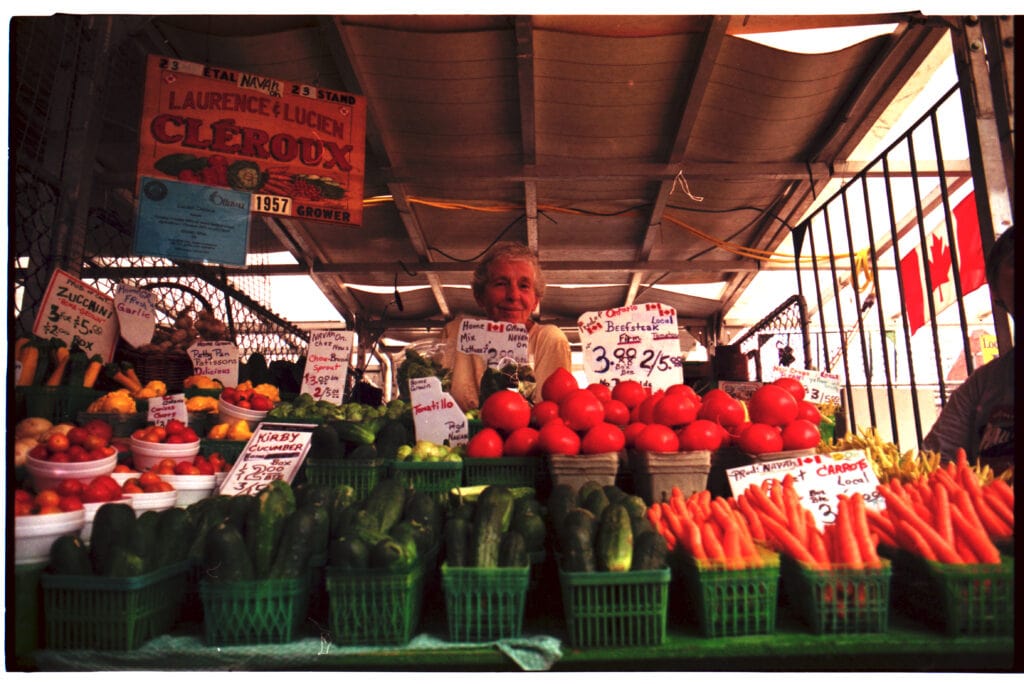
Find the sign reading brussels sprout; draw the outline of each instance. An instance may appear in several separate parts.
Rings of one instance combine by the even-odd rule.
[[[145,96],[140,130],[139,177],[179,181],[233,190],[247,194],[249,211],[323,222],[361,225],[365,158],[366,102],[362,96],[156,55],[148,56]]]

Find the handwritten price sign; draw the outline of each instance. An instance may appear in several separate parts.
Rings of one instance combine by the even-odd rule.
[[[179,420],[187,424],[188,420],[188,414],[186,406],[186,399],[184,393],[166,395],[161,397],[153,397],[148,400],[147,417],[148,422],[157,425],[165,425],[172,419]]]
[[[64,271],[55,269],[42,300],[33,327],[33,333],[39,337],[63,340],[69,348],[78,346],[89,356],[99,353],[106,363],[111,361],[118,332],[115,304],[113,299]]]
[[[595,312],[587,312],[577,320],[583,346],[584,370],[589,382],[612,384],[618,380],[636,380],[654,389],[663,389],[683,381],[683,364],[676,313],[674,307],[653,303],[649,303]]]
[[[120,329],[120,337],[133,347],[139,347],[152,341],[155,328],[155,312],[152,299],[152,292],[141,288],[134,288],[119,284],[115,293],[115,306]]]
[[[757,461],[752,464],[725,470],[733,496],[738,496],[752,484],[760,486],[765,480],[775,479],[781,482],[787,474],[793,475],[795,489],[803,506],[811,511],[819,528],[834,521],[838,508],[838,494],[853,495],[856,491],[862,495],[867,506],[880,510],[884,508],[884,502],[877,490],[879,482],[863,449],[772,460]]]
[[[456,348],[462,353],[478,355],[484,357],[489,368],[499,368],[509,361],[519,365],[529,363],[528,348],[528,332],[525,325],[521,324],[477,319],[463,319],[460,325]]]
[[[312,424],[269,423],[262,422],[257,427],[222,484],[219,493],[233,496],[255,494],[272,481],[279,479],[291,483],[309,450],[311,434],[316,426]]]
[[[238,384],[239,364],[239,354],[237,346],[227,341],[204,341],[198,341],[188,348],[187,352],[193,364],[193,374],[206,376],[221,382],[224,387],[233,387]]]
[[[453,446],[467,443],[469,438],[468,431],[468,424],[465,413],[459,408],[449,393],[442,391],[440,381],[437,377],[409,378],[410,394],[416,439],[429,441],[435,444],[446,444]]]
[[[318,330],[311,332],[309,348],[300,392],[309,394],[316,399],[338,404],[343,403],[343,396],[348,369],[351,357],[354,335],[353,331]]]

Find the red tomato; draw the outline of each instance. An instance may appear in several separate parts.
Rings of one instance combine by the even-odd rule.
[[[697,418],[697,414],[700,408],[698,401],[685,392],[677,391],[672,393],[666,392],[653,407],[653,422],[677,428],[692,422]]]
[[[174,468],[174,474],[179,475],[197,475],[201,473],[198,467],[187,461],[179,461]]]
[[[542,427],[551,420],[559,417],[559,408],[556,402],[549,400],[544,400],[534,405],[531,414],[531,421],[534,426],[538,428]]]
[[[580,453],[581,443],[580,437],[576,432],[560,421],[551,421],[539,430],[539,443],[541,450],[545,453],[552,454],[575,455]]]
[[[657,390],[646,397],[636,408],[637,414],[635,419],[648,424],[655,422],[654,417],[654,408],[664,395],[664,390]]]
[[[591,392],[603,403],[605,403],[611,399],[611,390],[609,386],[601,383],[590,383],[585,389]]]
[[[495,429],[491,427],[484,427],[471,438],[467,444],[466,449],[467,456],[471,458],[498,458],[502,456],[503,450],[503,441],[500,433]]]
[[[69,496],[63,496],[60,498],[59,507],[62,511],[67,512],[81,510],[84,508],[81,498],[77,495],[73,495]]]
[[[610,399],[604,403],[604,421],[621,426],[629,424],[630,410],[621,400]]]
[[[268,411],[274,408],[274,402],[267,396],[257,393],[253,393],[250,403],[253,410],[260,411]]]
[[[581,442],[581,451],[585,454],[593,454],[619,451],[625,447],[625,437],[620,427],[606,422],[600,422],[586,431]]]
[[[40,460],[48,460],[49,452],[45,445],[46,444],[38,444],[34,446],[30,450],[28,455],[33,458]]]
[[[782,430],[781,436],[784,450],[810,449],[816,447],[821,440],[820,433],[817,426],[813,423],[803,419],[797,418],[787,424]]]
[[[702,397],[702,403],[706,405],[707,404],[722,399],[731,399],[733,397],[723,390],[718,388],[713,388],[706,391]]]
[[[690,386],[683,383],[679,383],[669,386],[665,391],[666,394],[683,394],[696,400],[700,401],[700,398],[696,391]]]
[[[566,368],[560,367],[550,374],[545,380],[541,387],[541,399],[548,400],[559,402],[570,393],[580,388],[575,377]]]
[[[90,432],[84,440],[82,446],[88,450],[100,449],[104,448],[108,445],[109,441],[100,434]]]
[[[481,419],[485,426],[494,428],[507,434],[518,428],[528,426],[531,415],[531,407],[528,401],[518,392],[514,390],[499,390],[488,396],[481,407]]]
[[[733,427],[742,423],[745,417],[745,410],[740,401],[727,395],[726,396],[704,401],[698,413],[698,419],[704,419],[712,421],[726,428]]]
[[[648,425],[638,421],[636,422],[631,422],[624,427],[623,430],[626,446],[631,447],[635,446],[635,441],[638,434]]]
[[[804,419],[816,425],[820,425],[821,419],[820,413],[816,405],[805,400],[798,401],[797,419]]]
[[[751,397],[749,404],[750,420],[754,423],[763,423],[776,426],[782,426],[794,419],[797,414],[798,407],[797,400],[788,391],[777,385],[767,384],[757,389]]]
[[[802,384],[798,379],[791,377],[781,377],[770,383],[773,385],[778,386],[790,392],[791,395],[798,401],[803,400],[805,395],[805,389]]]
[[[624,403],[628,408],[632,409],[638,406],[648,395],[648,391],[639,381],[633,380],[620,380],[612,387],[611,397]]]
[[[97,418],[88,421],[83,425],[84,429],[92,434],[96,435],[103,439],[105,445],[113,438],[113,426],[105,421]]]
[[[524,427],[514,430],[504,441],[503,450],[502,455],[506,457],[519,457],[536,456],[539,452],[539,431],[531,427]]]
[[[745,452],[755,455],[782,451],[784,447],[780,431],[774,426],[762,423],[755,422],[745,429],[739,437],[739,446]]]
[[[179,434],[186,428],[186,424],[182,421],[177,419],[170,419],[164,426],[168,436]]]
[[[77,426],[70,429],[67,434],[67,437],[71,445],[82,445],[89,433],[84,427]]]
[[[657,423],[653,423],[648,425],[636,435],[634,443],[635,448],[646,451],[666,453],[679,451],[679,441],[678,436],[674,430],[666,425]]]
[[[591,392],[585,389],[579,389],[570,393],[559,402],[559,414],[563,419],[568,427],[577,431],[584,432],[603,420],[604,416],[604,407],[598,398]]]
[[[47,438],[45,443],[48,450],[52,453],[66,451],[71,445],[67,435],[60,433],[53,433]]]
[[[62,497],[75,496],[80,496],[84,488],[82,482],[78,480],[66,479],[59,482],[56,489],[57,493]]]
[[[720,449],[728,433],[720,424],[704,419],[697,419],[678,431],[680,451],[696,451],[705,450],[714,451]]]

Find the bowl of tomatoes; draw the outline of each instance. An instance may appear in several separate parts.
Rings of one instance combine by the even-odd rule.
[[[166,481],[165,476],[160,475],[153,471],[144,471],[136,478],[126,480],[122,487],[123,494],[130,499],[131,506],[135,511],[137,516],[148,510],[160,511],[168,509],[176,505],[179,493],[170,482]]]
[[[226,388],[222,391],[218,400],[218,411],[221,421],[231,421],[244,420],[251,430],[261,421],[265,418],[270,409],[274,408],[275,402],[270,397],[254,391],[248,385],[244,384],[234,388]]]
[[[175,461],[191,461],[200,451],[200,438],[193,428],[178,420],[171,420],[165,425],[150,425],[135,431],[128,440],[133,466],[140,471],[150,470],[166,458]]]
[[[51,546],[58,537],[67,534],[78,534],[84,525],[85,511],[81,501],[76,499],[75,506],[69,510],[64,509],[64,498],[54,489],[44,489],[35,494],[19,488],[15,493],[15,519],[14,526],[15,548],[15,565],[21,565],[45,562],[49,560]]]

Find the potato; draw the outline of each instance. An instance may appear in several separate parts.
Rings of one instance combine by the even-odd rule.
[[[15,439],[30,438],[37,438],[48,430],[53,427],[52,422],[46,418],[38,417],[28,417],[18,422],[15,429]]]
[[[39,441],[46,441],[52,434],[60,434],[67,435],[69,431],[75,427],[75,425],[71,423],[60,423],[53,426],[38,437]]]
[[[14,466],[18,467],[26,463],[29,452],[40,443],[35,438],[27,437],[23,437],[15,441],[13,449]]]

